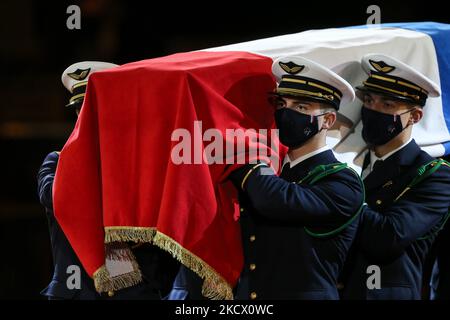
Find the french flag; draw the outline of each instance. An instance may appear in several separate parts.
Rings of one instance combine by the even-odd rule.
[[[435,157],[440,157],[450,154],[450,24],[430,22],[416,22],[414,23],[395,23],[375,25],[366,25],[343,28],[313,30],[208,49],[206,51],[245,51],[268,57],[272,59],[288,55],[298,55],[308,58],[332,69],[354,86],[360,85],[367,77],[360,65],[361,57],[369,53],[382,53],[398,59],[414,68],[439,85],[442,93],[441,97],[428,99],[425,107],[424,118],[413,128],[413,137],[422,149]],[[330,133],[328,143],[333,149],[339,160],[345,162],[359,170],[362,165],[362,160],[365,153],[365,145],[361,137],[361,131],[362,127],[360,119],[361,102],[357,98],[352,104],[341,106],[338,119],[341,125],[341,129]]]

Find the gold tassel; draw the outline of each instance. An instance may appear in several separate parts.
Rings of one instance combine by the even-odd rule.
[[[153,244],[166,251],[188,268],[197,274],[201,278],[204,280],[202,288],[202,294],[206,297],[215,300],[225,299],[226,300],[232,300],[233,296],[231,286],[212,268],[200,258],[185,249],[175,241],[162,233],[157,232],[153,240]]]
[[[102,265],[101,267],[94,272],[93,276],[95,288],[96,288],[97,292],[106,292],[111,290],[110,280],[110,276],[108,271],[107,270],[105,265]]]
[[[130,249],[123,245],[114,243],[115,244],[106,244],[105,247],[107,257],[113,260],[126,260],[131,262],[133,268],[133,272],[126,273],[112,278],[105,265],[103,265],[93,274],[94,284],[97,292],[104,292],[115,291],[130,287],[138,284],[142,282],[142,275],[138,265],[135,257]],[[119,249],[119,248],[124,250],[125,252],[120,254],[119,256],[116,256],[111,249]]]
[[[105,265],[103,265],[93,274],[94,284],[97,292],[103,292],[116,291],[133,286],[142,282],[142,276],[138,268],[132,272],[115,277],[111,277]]]
[[[105,227],[105,243],[120,242],[127,242],[129,241],[138,243],[143,242],[152,243],[170,254],[184,265],[195,273],[204,280],[202,288],[202,294],[206,297],[215,300],[223,299],[228,300],[233,300],[232,287],[216,271],[200,258],[184,248],[173,239],[151,227]],[[99,277],[104,275],[99,274]]]
[[[150,243],[152,240],[156,232],[156,228],[138,227],[105,227],[105,243],[118,242],[146,242]]]

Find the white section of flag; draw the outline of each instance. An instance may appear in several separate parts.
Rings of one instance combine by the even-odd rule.
[[[360,65],[361,56],[370,53],[381,53],[392,56],[410,65],[440,85],[440,79],[435,48],[432,40],[427,34],[398,28],[350,28],[313,30],[292,34],[207,49],[205,51],[245,51],[269,57],[273,59],[288,55],[300,55],[332,68],[354,86],[360,85],[367,77]],[[445,122],[441,98],[429,98],[425,107],[424,117],[420,123],[414,126],[413,137],[422,148],[433,156],[441,156],[444,152],[442,143],[450,140],[450,135]],[[360,114],[361,102],[357,98],[353,104],[341,106],[340,113],[354,123],[350,135],[343,132],[335,133],[328,139],[328,143],[333,147],[336,155],[342,161],[347,162],[357,168],[361,165],[361,159],[355,156],[363,153],[365,146],[361,136]]]

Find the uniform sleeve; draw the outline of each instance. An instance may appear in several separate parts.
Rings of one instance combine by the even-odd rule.
[[[40,202],[43,205],[48,209],[52,209],[53,207],[52,194],[52,190],[54,178],[59,157],[56,152],[51,152],[53,153],[48,154],[41,166],[38,173],[37,177],[38,187],[38,194]]]
[[[259,214],[271,219],[289,222],[290,221],[306,224],[327,223],[333,223],[347,220],[356,213],[363,201],[362,186],[356,177],[351,171],[347,169],[329,176],[312,185],[291,183],[275,175],[272,170],[268,175],[267,168],[257,168],[251,174],[246,181],[245,192],[247,194],[251,204]]]
[[[370,207],[366,207],[363,213],[361,220],[360,238],[362,251],[370,258],[382,261],[400,256],[408,246],[419,238],[425,235],[440,222],[447,212],[450,204],[450,171],[446,169],[444,174],[439,174],[440,170],[429,177],[420,184],[410,190],[391,207],[388,211],[381,213]]]

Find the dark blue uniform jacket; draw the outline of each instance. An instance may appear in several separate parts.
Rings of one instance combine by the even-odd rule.
[[[317,234],[333,230],[341,226],[357,213],[363,202],[363,187],[357,175],[348,168],[326,177],[312,185],[308,184],[296,184],[318,165],[324,165],[338,162],[330,149],[305,160],[291,168],[284,166],[280,176],[263,174],[263,170],[257,169],[250,175],[240,196],[241,212],[241,224],[245,263],[241,278],[237,290],[237,298],[242,299],[339,299],[336,287],[338,277],[357,230],[357,219],[342,231],[333,236],[318,238],[307,233],[305,227]],[[239,173],[232,178],[238,186],[241,179],[235,178]]]
[[[443,166],[406,192],[396,202],[395,200],[405,189],[417,174],[418,168],[434,159],[421,150],[414,140],[381,163],[365,178],[366,200],[368,205],[361,216],[360,226],[354,246],[351,250],[345,287],[344,297],[351,299],[420,299],[423,267],[426,257],[435,238],[434,232],[446,214],[450,203],[450,168]],[[381,289],[368,289],[366,284],[368,276],[367,269],[371,265],[379,266],[381,273]],[[366,165],[371,161],[366,157]]]

